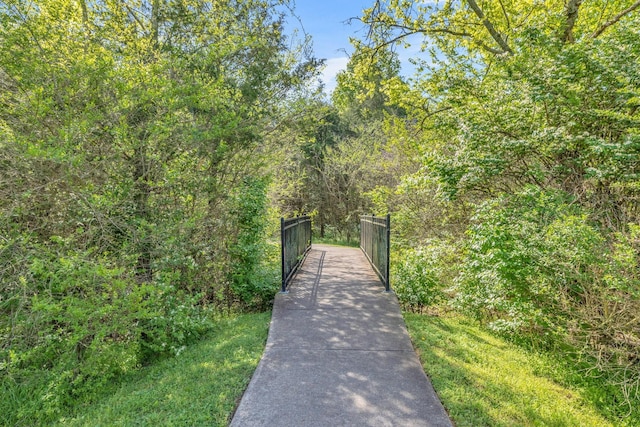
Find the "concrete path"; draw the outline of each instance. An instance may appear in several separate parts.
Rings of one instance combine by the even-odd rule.
[[[266,350],[231,423],[233,427],[276,426],[296,427],[319,426],[453,426],[423,370],[413,349],[395,295],[384,292],[384,288],[359,249],[319,245],[314,245],[306,260],[293,281],[288,294],[278,294],[275,300]]]

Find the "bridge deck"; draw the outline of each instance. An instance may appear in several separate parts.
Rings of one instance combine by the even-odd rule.
[[[314,245],[286,294],[278,294],[274,302],[273,313],[266,350],[231,423],[237,426],[452,426],[420,364],[411,344],[395,295],[384,292],[384,288],[359,249]]]

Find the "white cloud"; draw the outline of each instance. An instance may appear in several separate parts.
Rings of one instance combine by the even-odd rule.
[[[339,57],[337,58],[331,58],[326,61],[325,67],[320,78],[324,84],[324,89],[325,93],[330,94],[335,88],[337,84],[336,78],[335,78],[338,72],[345,69],[350,58],[344,57]]]

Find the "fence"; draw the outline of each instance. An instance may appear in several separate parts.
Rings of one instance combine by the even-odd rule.
[[[282,292],[286,292],[287,285],[304,259],[305,256],[311,247],[311,218],[308,216],[304,216],[287,219],[281,218],[281,249],[282,271]]]
[[[383,283],[387,292],[391,291],[390,290],[389,267],[390,263],[390,216],[388,213],[385,217],[378,217],[371,215],[364,215],[360,217],[360,247]]]

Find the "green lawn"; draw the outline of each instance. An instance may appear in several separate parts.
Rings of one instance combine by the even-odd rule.
[[[220,321],[216,332],[199,343],[186,349],[175,358],[167,359],[132,374],[115,387],[112,394],[77,411],[75,416],[60,420],[59,425],[72,426],[226,426],[229,418],[251,377],[264,350],[270,318],[270,313],[240,315]]]
[[[456,426],[597,426],[634,425],[632,421],[608,421],[586,396],[587,392],[575,378],[563,371],[566,367],[565,362],[552,360],[552,356],[533,353],[496,337],[479,327],[464,319],[452,317],[436,317],[404,313],[406,323],[425,370]]]
[[[494,336],[463,318],[427,316],[405,313],[406,323],[427,373],[456,426],[611,426],[625,423],[608,421],[590,401],[578,381],[572,384],[569,376],[564,373],[563,362],[528,351]],[[60,426],[147,426],[226,425],[262,354],[267,335],[270,313],[240,315],[220,320],[217,332],[197,344],[186,349],[177,357],[164,360],[132,374],[113,387],[112,393],[77,410],[75,414],[59,421]]]

